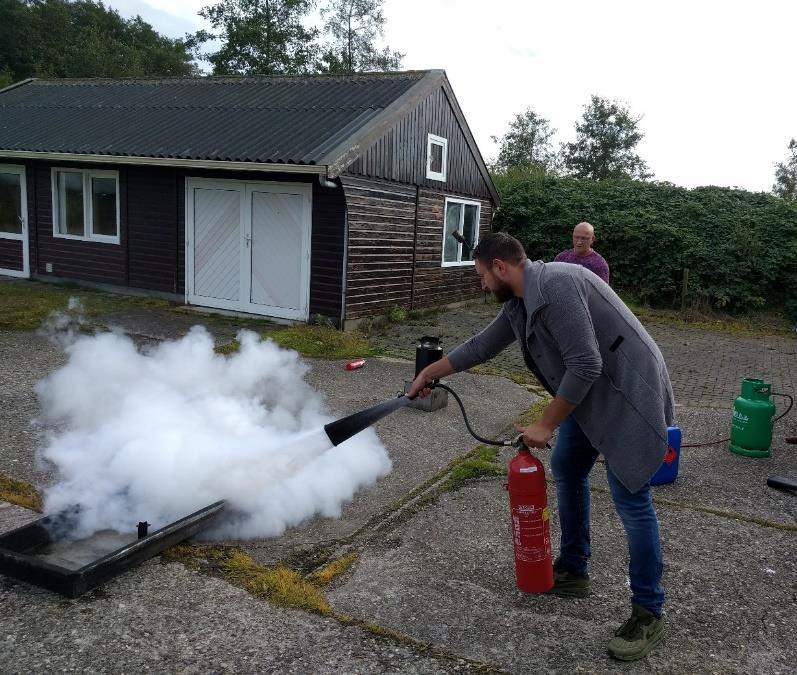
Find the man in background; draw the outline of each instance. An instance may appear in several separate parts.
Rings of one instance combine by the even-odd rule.
[[[605,259],[591,247],[596,239],[593,226],[588,222],[584,221],[576,225],[573,232],[573,248],[560,252],[553,261],[582,265],[601,278],[604,282],[609,283],[609,267]]]

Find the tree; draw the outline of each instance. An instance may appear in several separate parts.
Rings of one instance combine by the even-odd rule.
[[[509,130],[501,138],[492,135],[491,139],[499,145],[498,157],[493,165],[494,170],[503,171],[510,168],[525,167],[533,167],[540,168],[546,171],[557,171],[558,157],[551,140],[556,133],[556,129],[550,127],[549,120],[541,117],[530,106],[522,113],[517,114],[509,126]]]
[[[788,146],[790,156],[783,162],[776,164],[775,181],[773,188],[774,194],[788,201],[797,201],[797,139],[792,138]]]
[[[567,143],[563,145],[564,164],[570,174],[577,177],[598,180],[610,178],[635,178],[643,180],[652,177],[645,162],[633,151],[643,136],[638,127],[641,117],[634,117],[628,109],[616,101],[606,99],[593,95],[589,104],[585,106],[585,110],[581,121],[576,123],[576,139],[574,143]]]
[[[323,72],[350,74],[355,72],[400,70],[404,54],[386,47],[379,49],[375,44],[378,37],[383,37],[385,21],[382,7],[384,0],[330,0],[330,4],[321,11],[324,18],[324,33],[331,36],[331,41],[325,45],[320,66]]]
[[[31,77],[127,77],[191,75],[197,73],[185,41],[163,37],[139,17],[127,20],[101,2],[88,0],[0,0],[0,81],[12,82]]]
[[[302,20],[314,6],[314,0],[223,0],[216,4],[205,7],[198,13],[210,22],[214,32],[200,31],[191,37],[191,43],[198,52],[201,43],[217,38],[222,44],[218,51],[199,56],[212,64],[214,75],[238,74],[297,74],[311,72],[316,65],[318,49],[314,41],[318,35],[318,29],[304,27]]]

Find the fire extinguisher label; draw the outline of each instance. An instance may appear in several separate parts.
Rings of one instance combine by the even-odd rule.
[[[512,508],[512,527],[516,560],[527,562],[537,562],[551,556],[550,533],[548,523],[549,515],[547,506],[542,509],[533,505],[519,505]]]

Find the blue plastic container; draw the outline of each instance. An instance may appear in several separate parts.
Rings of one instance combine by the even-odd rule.
[[[662,466],[659,468],[650,481],[650,485],[659,485],[673,482],[677,479],[680,455],[681,451],[682,435],[681,429],[676,426],[670,426],[667,431],[668,433],[668,446]]]

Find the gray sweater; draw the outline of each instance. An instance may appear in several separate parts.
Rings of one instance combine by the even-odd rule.
[[[590,271],[577,265],[526,261],[524,272],[524,296],[507,301],[496,318],[480,333],[453,350],[447,357],[455,371],[466,370],[493,357],[515,340],[525,341],[527,351],[551,394],[557,394],[577,406],[572,415],[595,448],[602,453],[615,475],[632,492],[639,491],[662,464],[667,444],[667,427],[673,420],[673,394],[667,369],[660,350],[641,324],[609,286]]]

